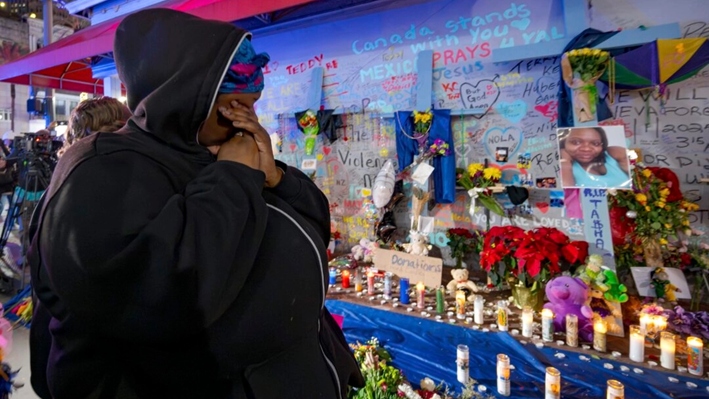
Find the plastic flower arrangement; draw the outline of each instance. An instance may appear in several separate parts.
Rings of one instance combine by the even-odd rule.
[[[477,201],[492,212],[504,217],[504,209],[495,199],[492,192],[489,188],[496,185],[500,181],[501,175],[501,169],[494,167],[486,167],[482,164],[478,163],[473,163],[468,165],[467,169],[458,168],[456,171],[457,177],[456,183],[467,190],[473,201],[472,206],[475,206]]]
[[[412,173],[415,168],[420,164],[424,162],[427,162],[432,159],[441,156],[449,156],[452,151],[448,143],[441,139],[436,139],[428,148],[427,150],[422,152],[414,161],[414,162],[402,170],[397,176],[397,180]]]
[[[305,135],[305,151],[306,155],[312,155],[314,151],[316,140],[317,135],[319,131],[319,124],[315,113],[311,110],[307,110],[301,117],[298,121],[298,124],[302,129]]]
[[[597,49],[584,48],[572,50],[566,53],[572,68],[573,72],[578,73],[581,79],[586,82],[599,77],[605,70],[610,59],[610,55],[609,52]]]
[[[430,130],[432,124],[433,116],[432,112],[429,110],[422,112],[414,111],[412,115],[414,120],[413,129],[414,133],[414,137],[419,141],[419,145],[423,146]]]
[[[356,360],[360,367],[360,369],[365,380],[365,386],[361,388],[351,390],[347,396],[351,399],[400,399],[398,387],[404,382],[404,377],[400,370],[387,364],[392,358],[385,349],[379,346],[377,338],[373,338],[365,344],[361,344],[351,345]]]
[[[541,288],[549,279],[574,266],[581,264],[588,255],[588,243],[583,241],[571,241],[566,234],[555,228],[539,228],[527,231],[515,226],[495,226],[486,233],[480,258],[481,267],[488,272],[493,284],[500,286],[503,282],[512,280],[534,291]]]
[[[676,306],[673,310],[668,310],[664,313],[668,316],[668,328],[680,334],[687,336],[696,336],[709,341],[709,313],[705,311],[691,312],[687,311],[680,306]]]
[[[666,176],[666,180],[657,176],[668,172],[636,165],[633,171],[633,190],[618,191],[614,195],[610,194],[609,201],[610,207],[620,213],[624,212],[629,217],[625,221],[626,226],[621,233],[625,239],[627,243],[636,245],[645,240],[657,241],[661,245],[668,245],[670,241],[677,241],[679,233],[691,235],[690,223],[688,217],[689,212],[699,209],[697,204],[684,200],[679,190],[679,184],[674,182],[670,176]]]
[[[482,239],[482,233],[478,231],[471,232],[470,230],[462,228],[453,228],[448,230],[447,235],[449,240],[447,246],[451,248],[451,254],[452,258],[456,259],[456,268],[462,268],[462,262],[464,257],[476,249],[481,249]]]

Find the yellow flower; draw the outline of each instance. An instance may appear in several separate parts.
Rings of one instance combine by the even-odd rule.
[[[660,190],[659,193],[661,197],[665,198],[669,195],[670,191],[669,188],[664,188]]]
[[[651,209],[650,206],[645,206],[645,210],[648,212],[650,212]]]
[[[689,220],[686,219],[682,221],[682,225],[687,226],[691,225],[690,224]]]
[[[635,196],[636,201],[641,204],[644,205],[647,203],[647,197],[646,195],[641,193],[637,193]]]
[[[673,226],[669,223],[665,223],[664,225],[666,229],[669,229]]]
[[[496,168],[490,167],[489,168],[485,168],[483,172],[485,178],[489,180],[499,180],[501,177],[501,170]]]
[[[655,205],[660,208],[664,208],[666,204],[665,202],[661,201],[657,201],[656,200]]]
[[[601,50],[599,49],[595,49],[593,50],[592,51],[593,55],[599,55],[601,54]]]
[[[470,176],[474,176],[477,172],[482,171],[484,168],[483,164],[478,163],[469,164],[467,169]]]
[[[644,177],[650,178],[649,177],[653,174],[652,173],[649,169],[643,169],[642,173]]]
[[[431,114],[427,113],[426,113],[421,116],[421,122],[426,123],[428,123],[432,118]]]
[[[668,243],[668,241],[664,238],[660,238],[659,240],[659,244],[662,245],[667,245]]]

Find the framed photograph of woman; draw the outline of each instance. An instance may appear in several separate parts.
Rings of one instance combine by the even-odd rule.
[[[625,133],[623,126],[607,126],[603,127],[582,127],[558,129],[557,134],[561,174],[561,186],[565,188],[583,187],[626,189],[631,188],[630,167],[627,152]]]

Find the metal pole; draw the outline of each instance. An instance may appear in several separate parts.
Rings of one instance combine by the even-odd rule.
[[[52,43],[53,39],[53,0],[43,0],[43,45],[46,46]],[[46,105],[45,116],[46,124],[48,125],[55,119],[54,94],[54,90],[50,88],[45,88],[45,97]]]
[[[11,129],[14,133],[15,129],[15,125],[16,101],[16,89],[15,84],[11,84],[10,88],[11,94]]]

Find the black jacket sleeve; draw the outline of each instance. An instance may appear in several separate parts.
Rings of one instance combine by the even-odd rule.
[[[297,168],[291,167],[280,161],[276,161],[278,167],[285,171],[284,175],[280,183],[276,187],[267,189],[287,202],[301,215],[309,221],[316,229],[323,240],[325,246],[327,246],[330,240],[330,223],[329,202],[327,198],[324,194],[310,178]]]
[[[263,173],[234,162],[220,161],[208,166],[179,193],[159,165],[146,157],[128,152],[93,157],[78,166],[47,205],[41,229],[41,254],[53,290],[71,314],[108,335],[129,340],[165,342],[195,333],[216,320],[236,298],[251,269],[264,233],[268,207],[261,195],[265,177]]]

